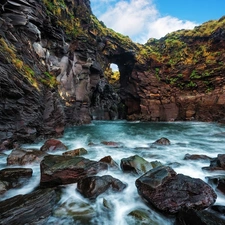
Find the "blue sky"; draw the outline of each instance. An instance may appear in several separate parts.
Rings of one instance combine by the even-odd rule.
[[[225,15],[225,0],[90,0],[93,13],[98,17],[98,19],[104,22],[106,26],[111,28],[118,32],[129,36],[134,42],[145,43],[150,37],[159,38],[164,36],[168,33],[180,29],[192,29],[196,26],[210,20],[218,19],[224,15]]]

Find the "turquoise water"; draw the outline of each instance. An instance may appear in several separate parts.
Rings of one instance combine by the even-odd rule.
[[[177,173],[181,173],[196,178],[200,178],[205,181],[206,176],[218,174],[217,172],[209,173],[200,169],[205,166],[209,166],[209,162],[184,160],[185,154],[203,154],[212,157],[225,153],[225,126],[220,124],[213,123],[191,122],[165,122],[150,123],[146,122],[108,121],[94,121],[88,125],[77,126],[66,129],[64,136],[60,139],[70,150],[83,147],[88,151],[88,154],[83,156],[92,160],[99,160],[104,157],[110,155],[119,165],[121,159],[137,154],[149,161],[159,161],[164,164],[169,164]],[[162,216],[149,208],[142,200],[137,193],[135,185],[135,180],[140,176],[126,175],[121,171],[107,171],[98,175],[109,174],[129,185],[121,194],[109,193],[100,195],[95,202],[91,202],[80,195],[76,190],[76,184],[67,185],[63,190],[63,193],[59,204],[68,210],[74,212],[79,209],[72,203],[79,202],[87,204],[94,209],[94,213],[88,223],[80,222],[75,222],[71,217],[67,216],[66,209],[64,209],[65,216],[62,218],[62,209],[59,207],[53,217],[49,218],[48,224],[76,224],[123,225],[129,225],[136,224],[126,216],[133,210],[140,208],[145,210],[149,210],[152,220],[160,224],[168,225],[173,224],[173,220]],[[26,167],[32,167],[34,171],[34,175],[31,181],[21,189],[9,191],[3,198],[8,198],[18,194],[26,194],[38,185],[40,177],[39,166],[35,165],[29,165]],[[152,143],[161,137],[165,137],[169,139],[172,144],[168,146],[152,146]],[[118,143],[118,147],[106,146],[100,143],[103,141],[112,141]],[[103,201],[108,202],[112,207],[110,213],[105,212],[103,205]],[[225,205],[225,197],[218,193],[217,203]],[[40,143],[31,145],[24,145],[24,147],[40,148],[44,142]],[[5,157],[1,157],[0,162],[1,168],[5,167]],[[63,154],[59,150],[53,154]],[[90,143],[95,144],[90,147]]]

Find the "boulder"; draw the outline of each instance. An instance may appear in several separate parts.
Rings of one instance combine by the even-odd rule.
[[[146,173],[136,180],[136,184],[139,194],[146,200],[155,207],[161,211],[168,213],[176,213],[180,210],[196,209],[200,210],[208,207],[214,203],[217,197],[217,196],[213,189],[206,183],[200,179],[192,178],[188,176],[181,174],[177,174],[173,169],[168,166],[162,166],[151,170]]]
[[[111,141],[102,141],[101,144],[111,147],[119,147],[121,144],[117,142]]]
[[[210,166],[208,167],[203,167],[202,169],[210,171],[221,170],[225,170],[225,154],[218,154],[217,157],[210,160]]]
[[[98,197],[99,195],[103,193],[109,189],[116,192],[120,192],[125,189],[127,185],[123,183],[119,180],[109,175],[105,175],[101,177],[99,176],[97,176],[87,177],[79,180],[77,184],[77,189],[83,196],[87,198],[94,199]]]
[[[56,196],[55,191],[51,189],[44,189],[42,190],[37,190],[31,193],[24,195],[18,195],[9,199],[0,202],[1,213],[0,214],[0,224],[3,225],[15,224],[17,225],[32,224],[45,225],[47,218],[52,214],[53,208],[54,203],[55,205]]]
[[[121,161],[120,165],[121,169],[125,172],[130,172],[141,175],[145,173],[149,170],[154,168],[157,164],[154,162],[149,162],[147,161],[143,158],[137,155],[135,155],[130,157],[121,159]]]
[[[225,219],[207,210],[197,211],[193,209],[189,209],[184,211],[184,210],[179,212],[176,218],[176,222],[175,225],[195,225],[193,224],[200,225],[224,225],[225,223]]]
[[[159,139],[154,142],[153,144],[158,145],[170,145],[170,143],[169,139],[168,139],[164,137],[163,137]]]
[[[9,156],[7,158],[7,165],[24,165],[32,163],[40,163],[40,162],[46,154],[36,149],[27,149],[15,148],[17,149],[13,149]]]
[[[109,169],[108,168],[108,166],[104,163],[94,161],[80,157],[65,156],[55,155],[48,155],[42,160],[40,165],[41,171],[41,178],[40,185],[43,187],[53,187],[59,185],[73,183],[75,183],[80,179],[88,176],[97,174],[100,171]]]
[[[78,199],[74,200],[73,198],[69,198],[69,199],[61,204],[54,210],[53,215],[54,216],[60,219],[60,222],[61,222],[63,218],[67,217],[68,218],[73,218],[73,221],[70,223],[68,223],[68,221],[63,222],[65,223],[57,223],[57,219],[54,220],[55,223],[54,224],[91,224],[91,220],[96,216],[97,212],[93,206],[89,203],[83,201],[80,199],[79,201]]]
[[[46,141],[45,142],[43,146],[42,146],[40,150],[44,152],[49,151],[51,152],[54,151],[62,150],[63,151],[67,150],[67,147],[60,141],[56,139],[50,139]]]
[[[64,156],[77,156],[84,155],[88,153],[86,149],[83,148],[79,148],[74,150],[68,151],[63,153]]]

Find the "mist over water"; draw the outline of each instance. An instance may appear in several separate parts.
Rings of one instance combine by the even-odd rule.
[[[71,150],[83,147],[89,152],[82,157],[97,161],[106,156],[110,156],[120,165],[121,158],[126,158],[136,154],[149,161],[159,161],[163,164],[169,164],[176,172],[206,181],[205,177],[219,174],[216,172],[208,172],[201,169],[202,167],[209,166],[209,162],[205,161],[200,161],[184,160],[185,154],[203,154],[212,157],[225,153],[225,126],[220,124],[213,123],[191,122],[162,122],[152,123],[146,122],[108,121],[93,121],[92,124],[79,126],[71,127],[66,130],[64,135],[60,140]],[[111,175],[116,178],[129,185],[122,193],[114,193],[108,192],[99,196],[95,201],[90,201],[82,197],[76,190],[76,184],[67,185],[63,188],[61,198],[59,204],[61,206],[53,217],[49,218],[48,224],[75,224],[122,225],[128,225],[135,224],[131,217],[126,216],[132,211],[136,209],[144,209],[151,215],[151,219],[159,224],[168,225],[173,224],[173,219],[165,217],[151,209],[140,197],[135,186],[135,181],[139,176],[125,174],[120,171],[108,170],[97,175]],[[4,196],[0,200],[11,197],[18,194],[24,194],[29,192],[39,185],[40,177],[40,167],[36,165],[27,165],[35,171],[32,179],[21,189],[12,189]],[[60,217],[67,208],[71,212],[79,212],[81,205],[86,207],[91,213],[87,224],[78,219],[76,223],[70,216]],[[170,140],[171,145],[165,146],[153,146],[152,143],[164,136]],[[118,147],[107,146],[100,143],[103,141],[111,141],[119,143]],[[6,157],[0,157],[0,169],[6,168]],[[225,197],[218,193],[217,203],[225,205]],[[23,148],[40,148],[44,142],[32,145],[24,145]],[[111,206],[108,212],[104,206],[104,201]],[[51,153],[61,155],[62,151]],[[73,204],[78,201],[79,204]]]

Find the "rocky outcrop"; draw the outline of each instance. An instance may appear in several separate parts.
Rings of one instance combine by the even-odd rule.
[[[11,0],[0,4],[0,104],[0,142],[7,141],[33,142],[37,137],[58,137],[63,134],[66,125],[90,123],[91,119],[121,119],[153,121],[193,120],[210,121],[223,121],[225,114],[224,82],[223,75],[225,71],[223,63],[225,57],[224,48],[225,44],[224,35],[224,17],[217,21],[210,21],[192,31],[178,31],[158,40],[150,39],[145,45],[135,44],[127,37],[108,29],[92,14],[89,1],[84,0],[74,1],[65,0],[52,2],[39,0]],[[107,74],[111,62],[118,65],[120,76],[115,86]]]
[[[53,211],[53,207],[56,201],[56,194],[54,190],[47,189],[43,190],[38,190],[26,195],[18,195],[9,199],[0,202],[1,213],[0,215],[1,225],[12,224],[16,224],[20,225],[27,224],[46,224],[46,221]]]
[[[168,213],[176,213],[181,210],[185,210],[192,209],[200,210],[208,207],[214,203],[217,197],[216,193],[214,191],[210,186],[200,179],[191,178],[182,174],[177,174],[171,167],[162,166],[151,170],[136,180],[136,184],[139,194],[146,200],[155,207],[161,211]]]

